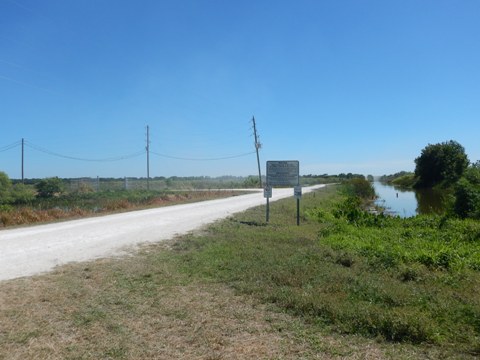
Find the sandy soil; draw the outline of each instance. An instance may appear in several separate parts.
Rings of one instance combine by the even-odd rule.
[[[263,193],[257,193],[210,201],[151,209],[57,223],[5,230],[0,231],[0,280],[4,280],[33,275],[49,271],[56,266],[68,263],[121,255],[131,250],[134,246],[144,243],[162,241],[183,234],[230,215],[264,203]],[[272,201],[293,196],[293,189],[274,189]],[[303,188],[304,194],[324,185]]]

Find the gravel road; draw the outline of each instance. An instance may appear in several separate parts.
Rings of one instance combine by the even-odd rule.
[[[262,192],[209,201],[144,210],[56,223],[18,228],[0,231],[0,281],[38,274],[52,270],[56,265],[121,255],[131,250],[136,245],[170,239],[176,235],[184,234],[235,213],[265,203]],[[274,189],[272,201],[293,196],[293,189]],[[307,193],[324,185],[303,188],[303,193]]]

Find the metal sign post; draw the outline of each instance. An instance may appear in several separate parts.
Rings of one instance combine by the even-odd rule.
[[[302,189],[300,185],[296,185],[294,189],[294,197],[296,198],[297,206],[297,226],[301,225],[300,224],[300,201],[302,194]]]
[[[273,197],[272,196],[272,187],[268,185],[266,185],[264,189],[264,198],[266,198],[266,221],[268,224],[269,220],[269,198]]]

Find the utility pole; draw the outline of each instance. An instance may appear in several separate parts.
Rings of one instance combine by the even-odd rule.
[[[22,138],[21,147],[22,148],[21,153],[21,171],[22,185],[24,182],[24,138]]]
[[[256,122],[254,116],[252,118],[254,132],[255,144],[257,160],[258,169],[259,179],[260,188],[262,188],[262,182],[261,171],[259,153],[259,149],[261,148],[261,144],[258,140],[258,138],[256,126]]]
[[[151,189],[150,188],[149,183],[150,178],[149,161],[149,150],[150,146],[149,133],[149,128],[148,124],[146,128],[147,132],[147,142],[146,146],[147,160],[147,190]]]

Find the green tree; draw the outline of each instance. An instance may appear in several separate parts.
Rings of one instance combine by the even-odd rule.
[[[62,180],[57,177],[51,177],[53,178],[49,178],[43,179],[35,185],[35,186],[37,190],[37,196],[43,198],[47,198],[52,197],[57,194],[62,192],[63,190],[63,185]]]
[[[471,218],[480,219],[480,164],[478,161],[477,164],[470,166],[467,170],[464,175],[459,181],[456,186],[455,194],[454,213],[463,218]]]
[[[421,155],[415,159],[416,166],[415,170],[415,174],[418,179],[416,187],[432,187],[438,184],[442,184],[448,186],[453,184],[459,180],[469,165],[469,160],[462,145],[455,141],[451,140],[450,141],[436,144],[430,144],[423,149]]]
[[[0,172],[0,204],[6,204],[11,202],[12,198],[11,199],[11,194],[12,184],[7,174],[3,172]]]

